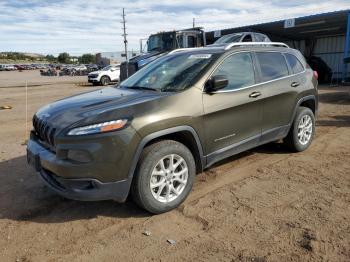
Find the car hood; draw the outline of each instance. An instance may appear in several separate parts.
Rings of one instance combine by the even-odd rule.
[[[43,107],[36,113],[36,117],[46,122],[51,126],[60,129],[65,128],[79,122],[79,125],[83,125],[116,119],[119,117],[126,117],[133,112],[133,106],[160,98],[160,97],[170,95],[166,93],[144,90],[136,90],[114,87],[109,87],[99,90],[85,93],[73,96],[54,102]]]
[[[98,71],[94,71],[89,73],[88,75],[92,75],[99,74],[103,71],[99,70]],[[106,70],[105,72],[107,72]]]

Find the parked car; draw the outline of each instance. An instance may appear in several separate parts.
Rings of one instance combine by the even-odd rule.
[[[25,65],[26,70],[35,70],[36,68],[32,65],[26,64],[28,65]]]
[[[242,33],[238,33],[228,34],[223,36],[216,40],[212,45],[207,45],[210,46],[215,46],[226,45],[230,43],[239,42],[271,42],[271,41],[267,35],[261,33],[251,32],[240,32]]]
[[[94,64],[86,64],[88,65],[84,65],[86,66],[88,71],[90,72],[97,71],[100,69],[98,65]]]
[[[315,117],[318,107],[317,77],[300,52],[275,42],[270,45],[231,45],[224,47],[198,48],[175,51],[156,60],[118,85],[60,100],[40,109],[33,118],[33,127],[27,149],[27,158],[49,187],[59,194],[68,198],[80,200],[98,200],[113,199],[120,202],[125,201],[130,191],[133,198],[139,205],[152,213],[166,212],[180,205],[190,193],[196,174],[225,158],[260,145],[281,139],[294,152],[304,151],[311,145],[315,132]]]
[[[25,70],[25,66],[23,65],[14,65],[17,70]]]
[[[84,65],[74,65],[70,67],[72,68],[70,69],[78,71],[83,71],[87,70],[87,67]]]
[[[104,86],[107,85],[111,82],[115,82],[119,81],[120,71],[120,66],[119,64],[117,65],[110,65],[98,71],[95,71],[88,74],[88,82],[94,84],[94,85],[98,85],[99,84]]]
[[[2,71],[13,71],[18,69],[13,65],[5,64],[4,66],[3,64],[3,68],[4,70]]]

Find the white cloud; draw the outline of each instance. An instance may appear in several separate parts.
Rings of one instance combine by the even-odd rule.
[[[331,1],[321,0],[300,0],[288,2],[275,0],[266,1],[250,0],[237,0],[233,1],[225,0],[212,1],[204,0],[189,1],[185,0],[175,0],[163,2],[152,0],[147,1],[143,0],[129,1],[125,0],[115,1],[79,0],[43,1],[35,0],[25,1],[3,0],[0,4],[0,51],[21,51],[56,54],[65,51],[75,54],[87,52],[114,51],[123,49],[123,45],[121,25],[121,8],[125,7],[127,15],[127,25],[129,48],[139,49],[139,38],[146,38],[149,34],[160,31],[191,27],[194,16],[198,25],[204,27],[207,31],[259,23],[350,8],[349,0],[335,0]]]

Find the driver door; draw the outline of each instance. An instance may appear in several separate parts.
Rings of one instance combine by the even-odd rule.
[[[256,85],[254,65],[252,54],[249,52],[242,52],[232,54],[225,58],[211,76],[225,76],[229,82],[227,87],[213,93],[203,93],[204,115],[204,121],[206,140],[206,151],[208,158],[208,165],[219,160],[253,147],[257,145],[261,135],[262,113],[262,96],[259,85]]]

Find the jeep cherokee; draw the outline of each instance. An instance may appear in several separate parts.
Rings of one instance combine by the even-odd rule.
[[[154,61],[118,85],[70,97],[50,104],[40,109],[33,117],[33,127],[27,149],[27,158],[48,186],[59,194],[68,198],[80,200],[104,200],[111,199],[121,202],[125,201],[129,193],[140,206],[153,213],[161,213],[171,210],[183,202],[191,190],[196,174],[227,157],[263,144],[282,139],[292,151],[302,151],[308,148],[315,134],[315,116],[318,108],[317,75],[308,65],[300,52],[278,43],[237,43],[226,46],[176,50]]]

